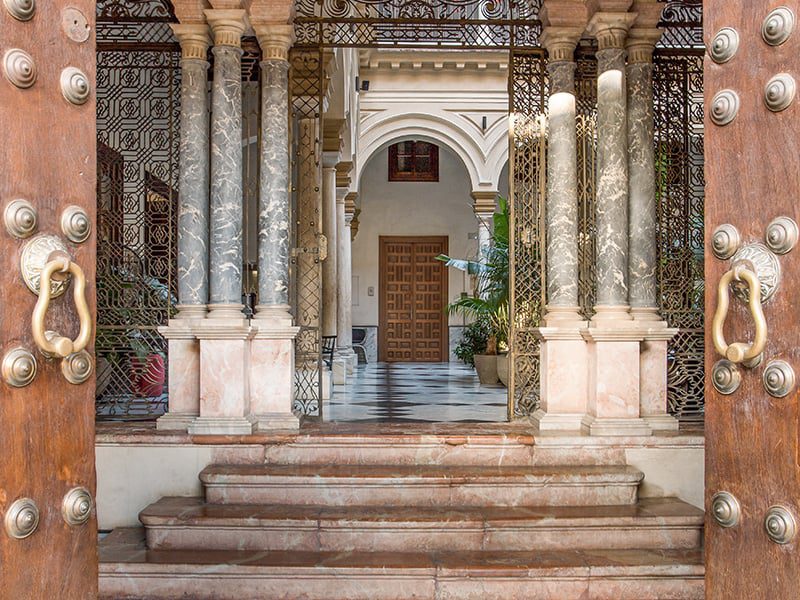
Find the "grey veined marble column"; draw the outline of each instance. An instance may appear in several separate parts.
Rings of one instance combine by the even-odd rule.
[[[172,28],[181,45],[182,52],[181,67],[180,166],[179,177],[178,235],[177,242],[178,298],[179,318],[203,317],[207,311],[208,293],[209,145],[208,69],[207,52],[211,42],[208,26],[204,24],[173,24]]]
[[[578,299],[578,195],[575,86],[574,81],[575,65],[573,55],[577,39],[547,32],[544,42],[549,52],[548,70],[550,91],[548,110],[547,192],[546,205],[547,243],[547,309],[545,319],[547,325],[551,326],[558,321],[580,322]]]
[[[258,234],[258,283],[259,303],[257,307],[257,318],[289,318],[290,212],[289,100],[288,51],[293,39],[291,26],[257,27],[264,58],[260,65],[262,82],[260,176]]]
[[[210,317],[243,318],[241,312],[243,236],[242,144],[241,50],[240,42],[244,27],[244,10],[208,10],[206,13],[214,35],[214,78],[212,90],[211,141],[210,234]]]
[[[633,317],[637,320],[660,321],[658,313],[656,223],[656,190],[654,148],[653,71],[652,55],[654,46],[661,34],[660,29],[641,31],[633,30],[628,41],[627,87],[629,166],[629,300]]]
[[[598,38],[597,163],[597,295],[594,320],[629,320],[628,289],[628,169],[625,64],[624,40],[633,14],[613,15],[598,14],[589,25]]]

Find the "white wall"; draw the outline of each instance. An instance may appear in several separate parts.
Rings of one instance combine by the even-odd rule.
[[[376,153],[364,167],[359,190],[360,205],[359,228],[352,247],[352,265],[355,288],[352,292],[358,303],[353,309],[353,326],[377,326],[379,317],[379,236],[422,236],[426,235],[449,236],[449,255],[456,257],[474,257],[477,252],[477,241],[469,237],[477,235],[478,224],[472,208],[471,187],[468,174],[462,162],[445,147],[439,147],[439,183],[419,182],[388,182],[388,149]],[[464,291],[471,293],[468,276],[450,268],[448,293],[451,301]],[[464,321],[459,317],[453,317],[450,325],[460,325]],[[374,288],[374,296],[368,296],[368,287]]]

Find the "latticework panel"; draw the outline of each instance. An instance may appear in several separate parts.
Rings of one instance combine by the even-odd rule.
[[[545,221],[544,206],[546,183],[545,103],[546,99],[545,59],[542,53],[513,53],[509,87],[511,118],[510,163],[510,294],[511,316],[510,341],[511,365],[509,376],[509,418],[530,415],[538,406],[540,395],[540,345],[534,330],[539,326],[544,306],[545,282]]]
[[[166,323],[176,299],[176,244],[178,185],[180,87],[179,49],[171,37],[167,40],[168,24],[151,20],[141,24],[99,21],[97,26],[98,48],[97,91],[98,176],[97,189],[98,229],[97,262],[97,416],[101,419],[153,418],[166,410],[167,343],[156,329]],[[139,27],[139,39],[167,39],[165,44],[144,46],[140,50],[117,49],[113,38],[122,24],[129,28]],[[99,3],[107,10],[128,3]],[[154,17],[164,18],[156,9]],[[114,19],[121,18],[117,10]]]
[[[322,394],[321,325],[322,295],[321,253],[322,165],[321,157],[322,109],[322,95],[324,91],[325,77],[322,50],[294,51],[291,57],[291,79],[293,110],[293,177],[295,226],[292,259],[292,287],[296,323],[300,328],[295,347],[295,413],[322,417]]]
[[[296,0],[295,29],[298,47],[401,47],[457,49],[538,47],[541,30],[541,24],[538,17],[542,0]]]
[[[656,169],[658,203],[658,217],[657,228],[661,313],[670,326],[679,329],[679,334],[670,342],[668,354],[668,403],[670,413],[682,419],[702,418],[704,407],[704,246],[703,83],[703,56],[699,54],[679,54],[656,55],[654,72]]]

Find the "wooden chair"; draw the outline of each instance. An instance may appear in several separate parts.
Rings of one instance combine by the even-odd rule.
[[[337,336],[322,336],[322,347],[321,349],[322,359],[329,369],[332,369],[333,357],[336,345]]]

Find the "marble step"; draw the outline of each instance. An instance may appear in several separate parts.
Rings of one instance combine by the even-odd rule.
[[[148,548],[156,550],[211,549],[221,550],[406,552],[516,550],[659,549],[700,548],[704,512],[675,498],[642,499],[635,505],[591,507],[485,507],[464,508],[430,507],[330,507],[271,505],[229,505],[207,504],[200,498],[171,497],[162,499],[146,508],[138,517],[145,526]]]
[[[147,550],[141,529],[118,529],[104,539],[99,546],[99,595],[105,600],[155,600],[181,598],[197,600],[243,600],[267,598],[274,600],[396,600],[420,599],[443,600],[640,600],[701,600],[703,596],[703,558],[700,550],[580,550],[521,552],[500,551],[421,553],[371,552],[287,552],[188,550]]]
[[[644,475],[630,466],[571,466],[549,467],[513,466],[491,467],[481,466],[399,465],[209,465],[199,475],[204,486],[206,501],[213,504],[286,504],[332,506],[575,506],[632,504],[636,502],[638,486]]]

